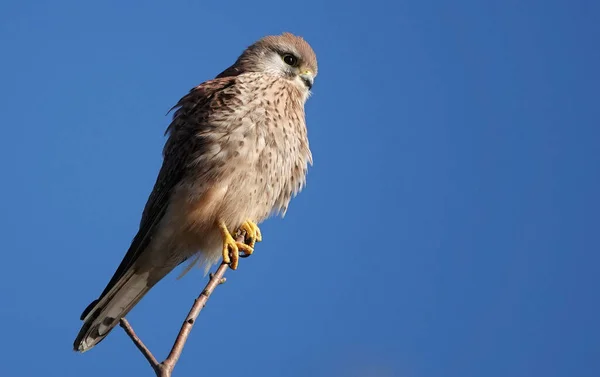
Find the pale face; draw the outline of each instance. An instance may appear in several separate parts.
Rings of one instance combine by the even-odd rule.
[[[300,91],[305,99],[309,96],[314,80],[314,73],[307,67],[302,58],[292,47],[287,48],[283,47],[277,47],[266,51],[261,57],[260,67],[263,72],[279,76],[290,80]]]

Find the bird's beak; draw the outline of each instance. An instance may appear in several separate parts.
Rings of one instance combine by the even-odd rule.
[[[314,81],[314,76],[312,71],[308,70],[307,70],[305,71],[304,71],[299,75],[302,80],[306,86],[309,90],[312,88]]]

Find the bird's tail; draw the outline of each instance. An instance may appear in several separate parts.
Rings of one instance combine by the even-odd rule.
[[[98,300],[96,300],[89,305],[83,313],[81,318],[84,322],[80,331],[74,342],[74,350],[81,352],[85,352],[93,347],[106,337],[109,333],[119,322],[142,298],[159,279],[148,279],[148,272],[142,274],[134,272],[131,268],[127,273],[124,274],[112,288]]]

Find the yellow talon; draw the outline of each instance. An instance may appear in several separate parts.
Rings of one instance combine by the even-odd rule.
[[[230,268],[236,270],[239,262],[239,254],[240,250],[247,254],[247,255],[251,255],[254,251],[252,247],[241,242],[237,242],[232,236],[223,221],[219,221],[218,224],[219,228],[221,231],[223,239],[223,244],[222,255],[224,263],[229,264]]]
[[[249,220],[248,220],[241,225],[240,229],[245,231],[246,233],[246,239],[249,240],[248,245],[253,248],[256,242],[260,242],[262,241],[262,237],[261,232],[258,226],[253,222]]]

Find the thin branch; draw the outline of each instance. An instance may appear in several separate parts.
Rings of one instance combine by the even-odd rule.
[[[163,362],[159,363],[150,351],[136,334],[128,321],[124,317],[120,321],[120,325],[131,339],[138,349],[144,356],[155,372],[157,377],[170,377],[174,368],[180,357],[184,346],[188,338],[192,328],[201,311],[205,306],[210,296],[216,287],[225,282],[224,274],[230,265],[222,263],[214,274],[211,273],[209,281],[202,292],[196,299],[180,329],[172,348],[168,356]],[[238,242],[245,242],[245,237],[243,232],[239,232],[236,238]]]
[[[167,369],[172,370],[179,359],[181,353],[196,320],[201,311],[205,306],[208,299],[216,287],[224,282],[224,274],[228,267],[229,264],[221,263],[215,274],[211,276],[211,278],[206,286],[194,303],[181,327],[180,331],[166,360],[161,364]]]
[[[138,349],[144,356],[155,371],[158,374],[157,370],[159,366],[159,362],[157,360],[151,352],[136,334],[131,326],[125,317],[120,320],[120,325],[131,339]]]

